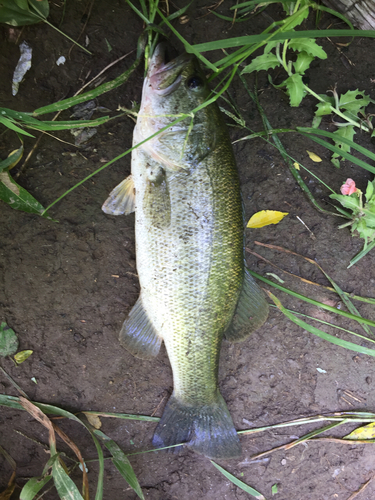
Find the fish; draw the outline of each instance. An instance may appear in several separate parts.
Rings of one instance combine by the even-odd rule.
[[[198,60],[194,55],[185,53],[169,61],[169,50],[165,43],[159,43],[150,59],[143,87],[141,104],[133,136],[133,145],[138,147],[132,151],[131,174],[112,191],[102,207],[105,213],[115,215],[135,213],[136,257],[140,288],[140,296],[124,322],[119,336],[120,344],[135,356],[144,359],[152,359],[157,355],[164,340],[173,373],[173,391],[154,433],[153,446],[160,448],[183,443],[194,451],[212,459],[229,459],[241,456],[241,446],[230,413],[218,387],[219,355],[223,338],[233,342],[243,340],[266,321],[269,307],[263,293],[245,267],[244,258],[244,220],[239,177],[227,128],[216,102],[202,106],[212,95]]]

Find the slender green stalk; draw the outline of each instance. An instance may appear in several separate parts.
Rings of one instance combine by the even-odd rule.
[[[309,303],[317,307],[325,309],[347,318],[352,319],[360,323],[362,322],[368,325],[375,327],[375,322],[370,320],[366,318],[359,317],[355,315],[338,309],[302,295],[278,284],[273,282],[253,271],[249,269],[249,273],[256,278],[282,291],[299,299]]]

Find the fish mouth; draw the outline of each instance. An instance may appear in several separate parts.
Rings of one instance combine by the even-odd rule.
[[[184,69],[192,60],[194,55],[185,53],[172,60],[167,62],[168,49],[167,44],[163,43],[158,44],[150,61],[148,76],[149,84],[156,93],[161,96],[165,96],[170,94],[177,89],[181,82],[182,78],[181,74]]]

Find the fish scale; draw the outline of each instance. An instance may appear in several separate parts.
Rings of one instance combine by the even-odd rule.
[[[136,253],[141,292],[139,299],[124,322],[120,335],[120,343],[137,357],[148,359],[156,356],[163,340],[172,366],[174,390],[154,434],[153,445],[163,447],[185,443],[192,449],[211,458],[234,458],[240,455],[241,447],[229,412],[218,388],[218,372],[221,343],[224,335],[230,341],[243,340],[267,319],[268,306],[261,291],[244,267],[243,218],[239,179],[229,136],[222,116],[215,102],[195,113],[192,128],[190,117],[178,124],[173,125],[133,151],[131,176],[114,189],[103,206],[105,213],[114,214],[135,212]],[[143,89],[142,101],[133,138],[134,146],[173,122],[175,112],[189,114],[209,97],[210,92],[196,57],[185,54],[165,64],[165,46],[160,44],[151,58]]]

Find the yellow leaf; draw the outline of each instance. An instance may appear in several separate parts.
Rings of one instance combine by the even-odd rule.
[[[32,350],[25,350],[19,352],[14,355],[14,358],[17,364],[20,364],[26,360],[33,352]]]
[[[373,422],[365,426],[358,428],[353,431],[348,435],[344,437],[344,439],[359,440],[375,439],[375,422]]]
[[[277,211],[267,210],[262,211],[258,212],[251,217],[247,225],[248,228],[260,228],[272,224],[277,224],[289,213],[285,213]]]
[[[307,150],[307,152],[311,160],[315,162],[321,162],[322,160],[319,156],[312,152]]]
[[[19,158],[11,164],[8,168],[9,170],[13,168],[13,167],[17,165],[18,162],[22,159],[23,153],[23,146],[21,146],[22,148],[22,152]],[[10,153],[9,153],[8,157],[17,152],[19,150],[14,150]]]
[[[298,162],[296,162],[292,165],[296,168],[294,169],[300,170],[300,166]]]
[[[83,412],[85,415],[89,423],[96,429],[100,429],[102,425],[102,423],[99,417],[96,415],[91,414],[87,412]]]

